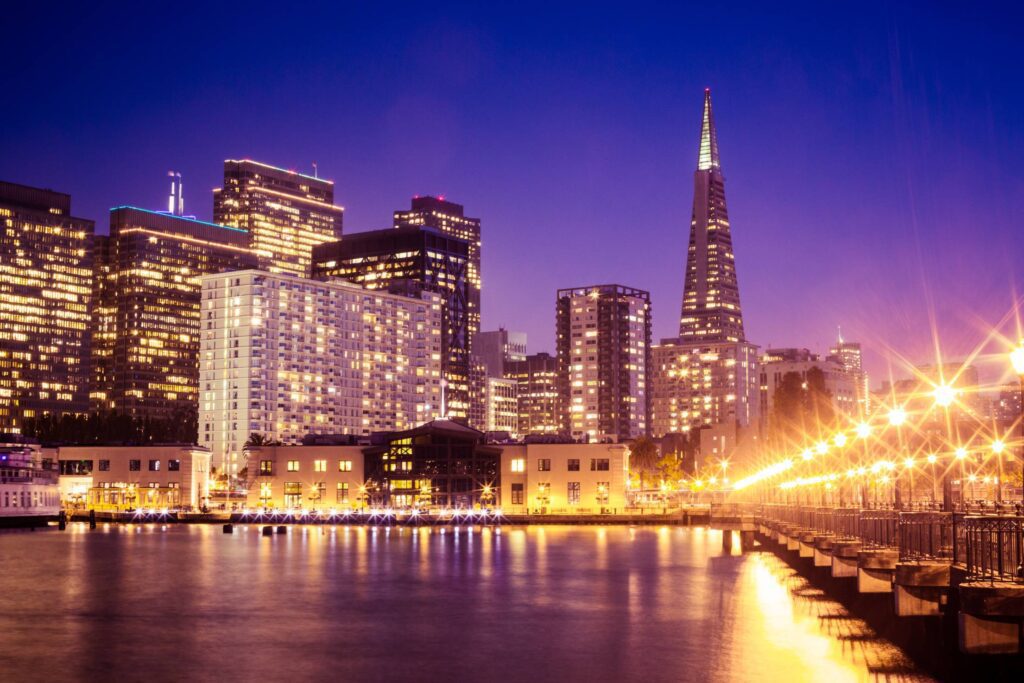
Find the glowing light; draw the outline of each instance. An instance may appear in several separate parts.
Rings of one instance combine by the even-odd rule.
[[[841,448],[845,446],[847,442],[847,438],[846,435],[842,433],[837,433],[834,438],[834,442],[836,446]]]
[[[904,460],[904,466],[909,469],[914,467],[915,463],[914,459],[912,458],[908,458]]]
[[[1016,373],[1021,376],[1024,376],[1024,339],[1021,339],[1019,345],[1009,354],[1011,363]]]
[[[927,462],[930,464],[934,464],[937,460],[937,456],[933,454],[931,454],[927,456]]]
[[[867,438],[871,433],[871,427],[866,423],[862,422],[856,426],[855,432],[859,438]]]
[[[966,458],[968,454],[967,448],[962,447],[958,447],[955,451],[956,458],[961,460]]]
[[[822,441],[816,444],[816,449],[817,453],[821,454],[825,454],[828,452],[829,446],[826,441]]]
[[[813,456],[813,452],[810,449],[806,449],[801,453],[803,460],[807,461],[811,460]]]
[[[1001,439],[996,439],[992,444],[991,448],[994,453],[998,455],[1002,453],[1005,449],[1005,444]]]
[[[906,422],[907,416],[905,409],[901,406],[897,406],[890,410],[888,414],[888,420],[891,426],[900,426]]]
[[[942,407],[949,407],[954,401],[959,391],[955,388],[947,384],[942,384],[936,386],[932,393],[936,404]]]

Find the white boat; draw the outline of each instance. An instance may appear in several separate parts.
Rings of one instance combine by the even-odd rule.
[[[58,516],[61,508],[58,480],[57,463],[43,459],[41,446],[35,440],[14,434],[0,434],[0,527],[31,526],[44,523]]]

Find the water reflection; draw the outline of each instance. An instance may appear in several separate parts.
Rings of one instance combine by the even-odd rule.
[[[0,534],[6,591],[0,592],[0,628],[6,636],[0,666],[7,679],[247,679],[486,680],[813,681],[921,679],[901,653],[771,555],[723,549],[721,533],[700,528],[540,527],[495,529],[475,527],[439,528],[289,527],[289,534],[263,537],[258,526],[241,526],[230,536],[211,526],[115,525],[92,531],[73,524],[66,533]]]

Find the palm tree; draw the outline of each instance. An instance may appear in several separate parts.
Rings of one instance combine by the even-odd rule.
[[[246,447],[260,447],[269,445],[269,440],[265,435],[253,432],[249,435],[248,439],[244,445]]]
[[[630,444],[629,461],[629,470],[640,478],[640,487],[641,493],[645,488],[645,480],[648,475],[655,475],[658,471],[659,454],[657,445],[648,437],[644,436],[637,439]]]

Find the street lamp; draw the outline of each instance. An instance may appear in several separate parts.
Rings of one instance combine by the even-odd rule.
[[[1001,490],[1003,479],[1002,454],[1005,449],[1005,444],[1000,438],[993,441],[991,448],[997,460],[996,500],[997,504],[1001,503]]]
[[[1010,353],[1010,360],[1014,370],[1018,374],[1020,385],[1020,394],[1019,403],[1021,411],[1020,419],[1021,427],[1021,441],[1020,454],[1022,466],[1022,501],[1024,501],[1024,339],[1023,337],[1017,347]]]
[[[936,386],[932,393],[936,404],[941,407],[946,408],[950,406],[954,401],[958,393],[958,390],[952,386],[947,384],[941,384]]]
[[[937,460],[937,456],[934,454],[929,454],[926,459],[930,466],[931,480],[931,497],[933,506],[935,505],[936,499],[935,489],[936,487],[935,464]]]
[[[902,432],[900,428],[906,421],[907,417],[907,413],[903,406],[896,406],[888,412],[888,422],[897,429],[897,436],[898,450],[901,454],[903,450]],[[899,475],[896,474],[894,480],[894,506],[897,510],[901,508],[900,491]],[[911,489],[910,494],[910,504],[913,505],[913,493]]]
[[[965,482],[965,466],[964,462],[968,455],[967,448],[960,446],[955,449],[955,456],[960,465],[960,499],[962,508],[966,509]]]

